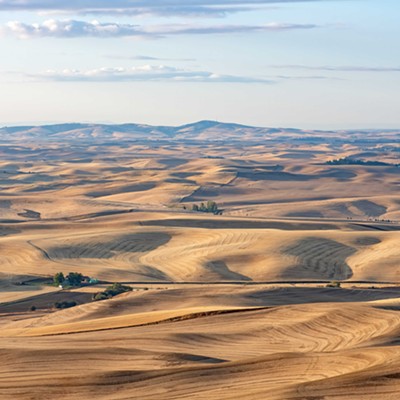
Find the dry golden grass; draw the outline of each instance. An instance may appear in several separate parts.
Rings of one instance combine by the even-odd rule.
[[[400,365],[400,352],[396,344],[400,329],[400,314],[387,308],[398,304],[400,292],[392,289],[358,290],[312,288],[262,289],[229,286],[217,288],[208,287],[187,288],[129,293],[113,300],[83,305],[44,316],[27,316],[2,331],[2,357],[0,385],[4,399],[65,398],[69,399],[94,397],[102,399],[150,398],[171,399],[191,398],[202,399],[268,398],[275,399],[294,399],[330,396],[340,398],[360,399],[366,395],[370,399],[394,398],[399,389],[397,376]],[[155,306],[163,310],[142,312]],[[247,302],[246,308],[236,306]],[[271,305],[278,301],[283,305]]]
[[[400,250],[397,245],[400,232],[386,229],[394,229],[395,225],[375,225],[368,222],[291,221],[242,218],[228,218],[221,216],[205,216],[167,212],[156,212],[138,213],[134,212],[105,217],[49,222],[43,227],[43,221],[11,225],[20,232],[4,236],[0,241],[2,273],[15,281],[18,277],[12,278],[17,271],[20,276],[45,276],[61,271],[65,272],[78,270],[84,274],[108,281],[180,281],[184,282],[314,280],[351,280],[400,281]],[[374,268],[379,263],[379,269]]]
[[[0,400],[85,399],[208,399],[385,400],[398,399],[400,391],[400,289],[400,203],[398,197],[398,166],[326,165],[327,160],[350,156],[397,163],[396,134],[386,133],[385,148],[374,142],[367,144],[345,143],[346,133],[336,133],[342,143],[314,141],[312,133],[301,133],[311,141],[280,141],[280,134],[272,132],[267,142],[253,141],[246,130],[242,142],[127,142],[123,145],[64,146],[54,141],[33,146],[20,140],[14,147],[1,147],[0,244]],[[106,301],[91,302],[92,295],[108,284],[64,291],[45,284],[42,280],[58,272],[76,271],[109,282],[129,282],[135,290]],[[224,211],[221,216],[191,212],[191,205],[214,200]],[[74,300],[80,305],[64,310],[53,309],[55,301]],[[325,282],[343,280],[342,289],[325,287]],[[213,138],[209,129],[198,137]]]

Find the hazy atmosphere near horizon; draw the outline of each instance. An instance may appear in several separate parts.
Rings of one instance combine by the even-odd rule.
[[[400,400],[400,23],[400,0],[0,0],[0,400]]]
[[[398,22],[400,3],[396,0],[251,0],[194,0],[187,2],[168,0],[85,0],[63,1],[39,0],[0,0],[0,125],[38,124],[60,122],[97,122],[110,123],[133,122],[161,125],[178,125],[204,119],[234,122],[258,126],[307,128],[312,129],[364,128],[399,128],[398,89],[400,85],[400,26]]]

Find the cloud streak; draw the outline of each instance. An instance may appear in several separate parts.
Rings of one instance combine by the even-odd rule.
[[[100,14],[109,15],[113,14],[134,15],[140,15],[177,16],[222,17],[230,13],[248,11],[256,7],[288,3],[307,2],[315,2],[332,1],[330,0],[190,0],[189,4],[176,0],[71,0],[65,1],[43,0],[0,0],[0,11],[10,11],[14,10],[23,11],[35,11],[53,13]]]
[[[309,70],[314,71],[337,72],[400,72],[400,66],[394,67],[365,66],[318,66],[296,65],[276,65],[271,67],[275,68],[284,69]]]
[[[48,70],[44,73],[32,74],[23,74],[24,77],[31,81],[76,82],[195,82],[224,83],[244,83],[273,84],[290,80],[326,80],[339,79],[330,77],[316,75],[306,76],[289,76],[281,75],[265,77],[243,76],[236,75],[220,74],[208,71],[198,71],[162,65],[145,65],[128,68],[118,67],[105,67],[88,70],[71,69],[57,70]],[[12,74],[22,75],[20,73],[14,72]]]
[[[235,7],[209,6],[185,6],[154,7],[123,8],[86,9],[76,10],[54,10],[40,11],[39,14],[46,15],[76,14],[77,15],[93,15],[134,16],[146,16],[169,17],[173,17],[216,18],[223,18],[230,14],[253,11],[261,6]]]
[[[61,20],[49,19],[40,24],[28,24],[18,21],[10,21],[1,28],[0,33],[17,37],[21,39],[42,38],[46,37],[61,38],[91,37],[104,38],[127,37],[157,38],[174,35],[194,35],[243,33],[296,30],[318,29],[318,25],[310,24],[299,24],[271,22],[264,25],[216,25],[206,26],[186,24],[157,25],[151,26],[142,26],[130,24],[122,24],[113,22],[109,23],[103,23],[96,21],[91,22],[74,20]]]
[[[144,65],[146,66],[127,68],[103,68],[88,70],[76,70],[66,69],[61,71],[49,70],[41,74],[33,74],[25,75],[30,79],[42,81],[69,82],[167,82],[202,82],[225,83],[256,83],[271,84],[275,82],[269,79],[241,76],[216,74],[216,73],[205,71],[194,71],[165,66],[158,66]]]

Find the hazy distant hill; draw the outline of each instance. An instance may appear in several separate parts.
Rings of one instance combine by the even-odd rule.
[[[315,140],[319,138],[344,137],[348,140],[375,138],[381,132],[386,137],[398,137],[400,130],[385,130],[379,131],[375,130],[323,131],[315,131],[287,128],[271,128],[255,127],[231,123],[206,120],[176,127],[170,126],[155,126],[131,123],[115,125],[97,124],[72,123],[37,126],[6,127],[0,128],[0,141],[24,141],[28,140],[51,141],[69,141],[74,140],[89,141],[154,140],[201,140],[210,141],[233,140],[262,140],[276,138],[284,139],[295,138],[304,140],[308,138]]]
[[[66,140],[71,139],[101,139],[105,140],[116,139],[189,139],[193,140],[197,139],[216,140],[223,138],[233,137],[242,138],[244,134],[249,137],[263,136],[280,131],[275,129],[260,128],[230,123],[224,123],[213,121],[202,121],[177,127],[167,126],[154,126],[138,124],[125,124],[115,125],[70,123],[64,124],[37,126],[6,127],[0,128],[0,139],[5,140],[10,139],[14,140],[39,139],[43,140],[62,139]]]

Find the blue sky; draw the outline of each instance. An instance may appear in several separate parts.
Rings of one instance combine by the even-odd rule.
[[[203,119],[214,119],[263,126],[271,126],[328,129],[351,128],[399,128],[400,49],[399,0],[316,0],[312,1],[278,0],[193,0],[184,2],[175,0],[57,0],[0,0],[0,125],[61,122],[130,122],[177,125]]]

